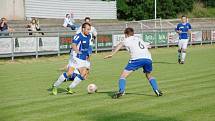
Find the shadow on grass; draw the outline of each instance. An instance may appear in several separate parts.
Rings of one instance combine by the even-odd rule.
[[[67,90],[63,88],[59,88],[57,89],[58,93],[63,93],[67,92]],[[52,88],[48,88],[47,91],[51,92],[52,90]]]
[[[106,94],[111,97],[117,92],[113,91],[99,91],[96,93]]]
[[[154,95],[147,94],[135,92],[127,93],[126,91],[125,95],[137,95],[150,96],[157,97]],[[116,93],[118,92],[115,91],[100,91],[96,92],[99,93],[103,94],[101,93],[106,94],[111,97]]]
[[[112,112],[110,111],[100,110],[102,111],[97,112],[97,111],[93,113],[89,113],[92,114],[87,116],[87,117],[92,120],[95,121],[182,121],[171,117],[165,117],[165,115],[161,117],[162,116],[157,116],[158,114],[154,113],[156,114],[150,115],[145,115],[144,113],[136,112],[125,112],[121,110]],[[129,111],[129,110],[130,109],[126,110]]]
[[[147,94],[135,92],[131,92],[133,93],[126,93],[126,95],[138,95],[149,96],[156,97],[156,95]]]
[[[173,63],[174,62],[163,62],[159,61],[161,62],[156,61],[152,63],[157,64],[177,64],[177,62]]]

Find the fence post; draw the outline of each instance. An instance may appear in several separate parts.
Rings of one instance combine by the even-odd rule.
[[[201,45],[202,47],[203,40],[203,36],[204,36],[203,34],[203,29],[201,27],[202,38],[200,46]],[[206,33],[204,31],[204,35],[205,34],[206,34],[206,37],[207,37],[207,31],[206,29]]]
[[[38,38],[40,37],[35,37],[36,39],[35,38],[36,44],[36,60],[38,57],[38,43],[39,39]]]
[[[155,28],[155,41],[154,39],[155,44],[155,48],[157,48],[157,30]]]
[[[58,31],[58,56],[60,56],[60,35]]]
[[[188,44],[190,40],[190,46],[192,46],[192,34],[191,32],[190,37],[188,42]]]
[[[212,32],[213,30],[211,28],[211,44],[212,46],[214,34],[213,36],[214,33]]]
[[[162,33],[162,20],[160,16],[160,29]]]
[[[95,39],[95,51],[96,55],[98,51],[97,48],[98,50],[97,45],[97,36]]]
[[[14,38],[11,38],[11,58],[13,62],[14,59]]]

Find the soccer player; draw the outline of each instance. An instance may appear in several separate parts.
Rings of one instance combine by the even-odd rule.
[[[162,92],[160,91],[156,82],[156,79],[151,75],[152,67],[152,60],[151,55],[148,49],[150,47],[149,43],[145,42],[141,39],[137,37],[134,36],[134,32],[133,28],[126,28],[124,31],[125,36],[125,40],[119,43],[116,48],[111,54],[104,57],[104,59],[110,58],[115,54],[124,46],[125,46],[130,54],[131,57],[127,65],[123,71],[118,82],[119,86],[119,90],[115,95],[114,93],[113,98],[118,98],[125,94],[126,80],[126,78],[134,71],[140,68],[143,68],[143,72],[145,73],[146,77],[151,85],[153,90],[157,96],[162,96]]]
[[[84,21],[86,22],[84,23],[88,23],[91,24],[91,27],[90,34],[92,34],[92,38],[90,42],[89,54],[92,54],[92,51],[93,41],[95,41],[97,34],[97,29],[96,31],[95,27],[92,26],[91,21],[90,17],[85,17]],[[81,31],[81,26],[76,32],[76,34],[80,33]]]
[[[57,89],[66,79],[74,77],[74,81],[68,86],[67,90],[69,94],[73,94],[74,93],[72,89],[76,87],[81,81],[86,79],[87,78],[88,70],[90,67],[90,62],[88,61],[89,57],[89,45],[91,37],[91,34],[89,34],[91,29],[91,25],[88,23],[84,23],[82,26],[82,32],[81,32],[75,36],[72,42],[72,48],[68,66],[67,72],[62,73],[59,77],[57,81],[53,84],[52,93],[55,95],[57,95]]]
[[[189,39],[189,35],[191,34],[191,26],[188,22],[187,24],[187,18],[186,16],[182,16],[181,19],[181,23],[178,24],[176,28],[176,32],[179,34],[178,51],[178,63],[180,64],[184,64],[185,59],[186,55],[186,51]]]
[[[89,49],[89,57],[92,53],[93,49],[92,45],[93,47],[93,41],[95,41],[97,34],[97,30],[95,29],[96,28],[91,25],[91,28],[90,33],[92,37],[90,41],[90,45],[88,51]],[[90,17],[85,17],[84,21],[86,22],[84,23],[88,23],[91,24],[91,20]],[[75,77],[75,73],[74,75],[70,77],[67,79],[65,80],[68,81],[73,81]],[[81,31],[82,25],[76,32],[76,34],[79,34]],[[89,73],[89,68],[88,71],[87,73]],[[68,66],[64,67],[65,68]]]

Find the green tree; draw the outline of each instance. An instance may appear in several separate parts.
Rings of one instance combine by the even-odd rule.
[[[117,11],[118,19],[133,20],[152,19],[154,18],[154,0],[117,0]],[[166,19],[171,18],[175,18],[178,13],[187,12],[192,10],[193,6],[194,0],[157,0],[157,15],[158,19],[160,17]]]

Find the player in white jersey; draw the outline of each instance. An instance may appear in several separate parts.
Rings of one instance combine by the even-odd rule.
[[[126,47],[126,48],[129,52],[131,57],[127,65],[123,71],[120,77],[119,82],[119,90],[115,95],[114,93],[113,98],[118,98],[122,96],[125,92],[126,82],[126,78],[134,71],[140,68],[143,68],[143,72],[145,73],[146,77],[149,81],[153,89],[153,90],[157,96],[162,96],[162,92],[159,89],[156,82],[155,78],[151,76],[152,66],[152,60],[151,55],[148,49],[150,47],[149,43],[145,42],[141,39],[137,37],[134,36],[134,32],[133,28],[126,28],[124,32],[126,38],[125,39],[125,40],[118,44],[115,50],[111,54],[104,57],[105,59],[110,58],[124,46]]]
[[[84,23],[82,26],[82,32],[76,35],[72,41],[72,48],[68,66],[67,72],[62,73],[59,77],[58,79],[53,85],[52,93],[55,95],[57,95],[57,89],[63,82],[69,78],[74,77],[74,81],[71,83],[67,89],[68,93],[72,94],[73,93],[74,93],[72,89],[76,87],[82,80],[85,80],[88,74],[88,71],[90,67],[89,56],[89,45],[91,37],[91,34],[88,33],[90,33],[91,25],[88,23]]]

